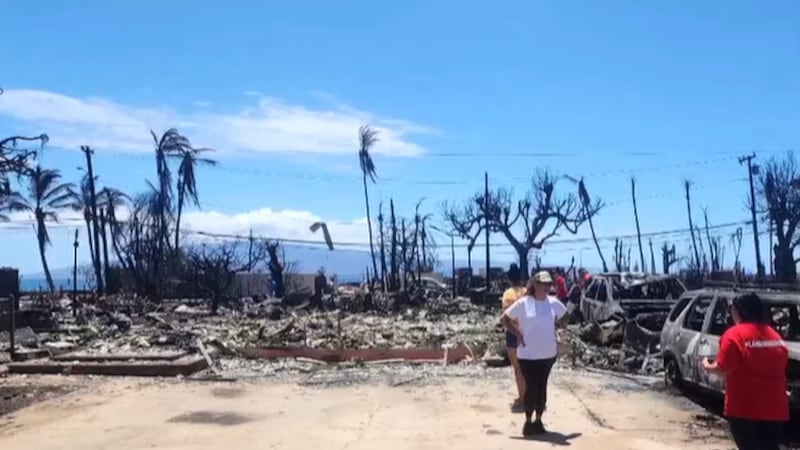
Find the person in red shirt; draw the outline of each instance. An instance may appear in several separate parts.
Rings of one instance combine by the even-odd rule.
[[[565,276],[564,269],[560,267],[556,269],[555,285],[556,291],[556,297],[564,303],[566,303],[568,299],[568,295],[567,284]]]
[[[705,358],[702,363],[704,370],[725,376],[725,398],[724,413],[730,424],[731,432],[739,450],[778,450],[783,423],[789,421],[789,401],[786,389],[787,379],[788,349],[782,338],[768,323],[762,301],[756,294],[745,294],[735,298],[730,308],[730,314],[735,324],[722,335],[716,361],[712,362]]]
[[[586,269],[582,268],[579,271],[579,280],[582,289],[587,289],[588,285],[591,280],[591,275]]]

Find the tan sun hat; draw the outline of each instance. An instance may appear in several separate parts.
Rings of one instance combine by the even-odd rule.
[[[549,272],[544,270],[542,271],[536,272],[533,277],[533,281],[536,283],[545,284],[553,284],[553,280]]]

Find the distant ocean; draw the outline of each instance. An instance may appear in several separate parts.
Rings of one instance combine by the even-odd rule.
[[[47,283],[45,277],[30,277],[22,275],[20,281],[20,288],[22,291],[29,292],[43,290],[47,290]],[[72,282],[72,278],[62,278],[54,277],[53,280],[57,290],[62,287],[65,290],[71,290],[73,285]],[[80,278],[78,280],[78,288],[82,290],[86,288],[86,281]]]
[[[47,283],[45,277],[30,276],[21,276],[21,280],[20,289],[25,292],[43,291],[47,290]],[[72,290],[72,278],[63,278],[54,277],[53,281],[57,290],[62,289],[66,291]],[[362,281],[363,276],[358,274],[337,275],[340,283],[352,283]],[[78,278],[78,290],[84,290],[93,287],[88,285],[85,279]]]

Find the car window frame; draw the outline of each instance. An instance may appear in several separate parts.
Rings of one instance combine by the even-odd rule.
[[[694,299],[698,297],[697,295],[687,295],[683,294],[678,300],[672,310],[669,314],[667,318],[667,322],[673,323],[677,321],[685,310],[692,304]],[[683,306],[679,306],[684,302]]]
[[[686,310],[681,323],[681,329],[699,333],[703,333],[707,325],[709,309],[713,306],[716,295],[710,294],[699,294],[694,299]],[[693,308],[705,299],[708,299],[709,303],[706,310],[703,314],[703,321],[701,322],[699,330],[687,327],[688,320]]]
[[[703,333],[715,337],[721,337],[728,328],[727,323],[730,313],[728,312],[732,301],[732,296],[725,294],[718,294],[714,299],[712,304],[706,314],[707,316],[703,329]],[[725,304],[726,322],[726,327],[721,334],[715,334],[711,333],[711,329],[718,304]]]

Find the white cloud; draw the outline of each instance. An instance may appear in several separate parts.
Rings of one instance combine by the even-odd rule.
[[[307,211],[291,210],[275,210],[265,208],[236,214],[227,214],[215,211],[197,211],[185,213],[182,218],[182,229],[186,232],[185,236],[188,241],[197,241],[207,239],[191,232],[202,232],[214,234],[248,236],[251,228],[255,237],[316,241],[324,244],[323,231],[311,232],[309,228],[314,222],[326,222],[333,242],[360,243],[366,244],[368,240],[366,218],[361,218],[350,221],[327,221],[319,216]],[[82,213],[74,211],[61,211],[59,215],[59,223],[48,223],[49,229],[64,228],[78,228],[83,232],[84,223]],[[8,215],[11,221],[7,223],[0,223],[0,233],[5,229],[20,229],[29,228],[34,224],[31,216],[24,213],[13,213]],[[127,211],[117,211],[119,219],[127,218]]]
[[[329,109],[311,109],[304,106],[289,104],[277,98],[266,97],[256,92],[248,92],[248,96],[257,98],[254,103],[234,113],[215,112],[210,105],[191,112],[181,112],[169,107],[142,107],[121,104],[102,98],[79,98],[43,90],[11,89],[0,96],[0,114],[17,122],[28,132],[35,133],[48,132],[53,146],[72,148],[85,144],[108,150],[151,151],[152,143],[149,130],[162,131],[174,126],[185,133],[195,145],[217,148],[221,153],[242,151],[268,153],[282,152],[305,153],[352,154],[358,146],[357,130],[361,126],[369,122],[379,133],[379,140],[374,149],[373,153],[394,156],[417,156],[425,150],[408,138],[414,135],[436,133],[435,129],[399,119],[385,118],[346,106],[339,106]]]
[[[362,218],[350,221],[328,221],[308,211],[290,210],[273,210],[269,208],[264,208],[237,214],[229,214],[213,211],[204,211],[190,212],[184,215],[182,220],[187,230],[200,231],[217,234],[230,234],[242,236],[247,236],[252,228],[254,236],[259,237],[324,242],[322,231],[312,232],[309,228],[314,222],[326,222],[333,242],[362,243],[368,243],[366,219]]]

